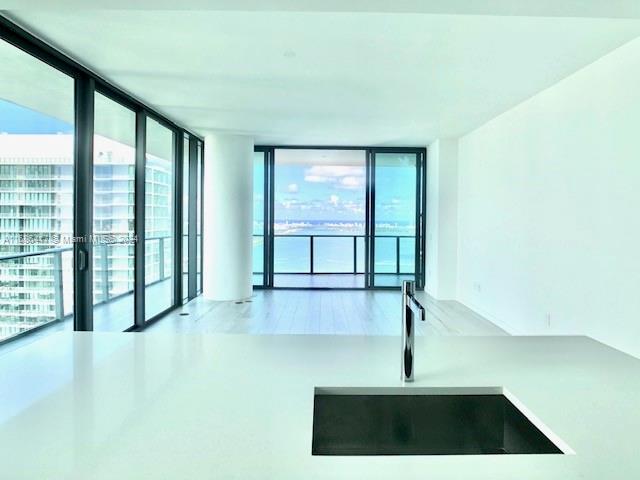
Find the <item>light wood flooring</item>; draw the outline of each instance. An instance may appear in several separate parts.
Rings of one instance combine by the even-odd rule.
[[[400,330],[401,298],[399,291],[309,290],[257,290],[251,299],[242,303],[230,302],[215,302],[198,297],[147,328],[146,332],[261,334],[326,334],[349,335],[398,335]],[[504,331],[483,317],[455,301],[438,301],[423,292],[418,292],[417,297],[426,309],[426,322],[418,322],[416,332],[420,335],[507,335]]]

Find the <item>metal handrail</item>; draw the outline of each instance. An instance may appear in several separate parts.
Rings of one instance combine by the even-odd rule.
[[[340,235],[332,234],[274,234],[274,237],[319,237],[340,238],[344,237],[351,238],[355,237],[358,238],[365,238],[368,236],[364,234],[344,234]],[[415,235],[375,235],[376,238],[415,238]],[[264,235],[257,234],[253,234],[254,237],[263,237]]]
[[[24,252],[13,254],[4,255],[0,256],[0,261],[4,261],[29,257],[59,253],[72,250],[74,248],[71,246],[67,247],[62,247],[43,250],[32,252]],[[170,234],[169,236],[162,236],[146,237],[144,241],[163,240],[169,238],[171,238]],[[102,247],[114,245],[120,245],[118,244],[97,243],[99,244],[93,244]],[[99,235],[124,235],[129,233],[114,233],[96,234]]]
[[[72,250],[72,247],[66,247],[62,248],[56,248],[44,250],[33,252],[27,252],[0,256],[0,261],[10,260],[22,258],[59,253]]]
[[[321,274],[361,274],[365,272],[358,272],[357,264],[358,250],[357,239],[367,237],[367,235],[361,234],[342,234],[338,235],[334,234],[274,234],[274,238],[309,238],[309,267],[307,271],[299,272],[282,272],[274,271],[275,274],[315,274],[315,254],[314,252],[315,238],[349,238],[353,239],[353,270],[348,272],[343,271],[339,272],[321,272]],[[400,240],[407,238],[413,239],[416,235],[374,235],[374,238],[390,238],[395,239],[395,273],[383,272],[396,275],[407,274],[413,274],[413,272],[402,272],[400,264]],[[253,237],[264,238],[264,235],[257,234],[253,234]],[[252,272],[255,274],[259,274],[263,272]]]
[[[54,306],[55,320],[60,320],[65,318],[64,298],[63,290],[64,286],[63,281],[63,275],[62,254],[73,250],[72,246],[55,248],[32,252],[26,252],[0,256],[0,262],[10,260],[17,260],[36,256],[53,255],[53,269],[52,274],[53,278]],[[99,243],[95,243],[94,248],[101,251],[101,255],[97,255],[93,258],[99,258],[101,263],[101,281],[104,289],[101,300],[95,304],[106,303],[118,297],[132,292],[134,290],[129,290],[113,297],[109,291],[109,275],[107,248],[119,244]],[[159,241],[159,272],[158,279],[150,282],[147,286],[171,278],[165,274],[164,255],[164,243],[165,239],[173,237],[169,236],[157,236],[145,238],[145,241]],[[119,235],[116,233],[111,233],[107,235]]]
[[[166,236],[161,236],[145,237],[145,241],[152,240],[156,240],[163,239],[172,238],[171,234]]]

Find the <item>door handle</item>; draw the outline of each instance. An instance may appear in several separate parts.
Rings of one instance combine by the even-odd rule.
[[[82,248],[79,248],[77,252],[77,267],[78,271],[86,271],[88,266],[88,264],[87,259],[88,255],[87,251]]]

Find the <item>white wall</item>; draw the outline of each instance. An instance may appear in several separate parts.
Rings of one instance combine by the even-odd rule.
[[[425,291],[435,298],[438,298],[439,284],[438,263],[439,212],[439,142],[437,141],[428,146],[427,153],[426,217],[426,224],[425,228],[426,232],[425,279]]]
[[[512,333],[531,334],[585,334],[640,357],[640,39],[636,39],[463,137],[459,144],[459,211],[458,286],[459,300],[492,319]]]
[[[245,299],[252,295],[253,174],[253,140],[248,137],[231,135],[207,134],[205,138],[203,222],[203,296],[208,299],[225,301]]]
[[[457,220],[458,144],[457,140],[441,139],[430,145],[428,149],[427,169],[426,256],[425,287],[426,291],[435,298],[443,300],[453,299],[457,298]]]

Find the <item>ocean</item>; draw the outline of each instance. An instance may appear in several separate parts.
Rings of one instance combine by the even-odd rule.
[[[314,273],[354,273],[354,269],[359,273],[364,273],[364,238],[365,226],[363,222],[291,220],[275,223],[274,266],[274,273],[310,273],[311,236],[313,236],[314,263],[313,268]],[[400,272],[405,273],[412,273],[414,269],[415,223],[388,222],[376,222],[375,231],[375,273],[397,273],[396,249],[399,248]],[[263,236],[254,235],[253,252],[254,273],[262,273],[263,251]],[[263,224],[255,222],[254,232],[263,232]]]

